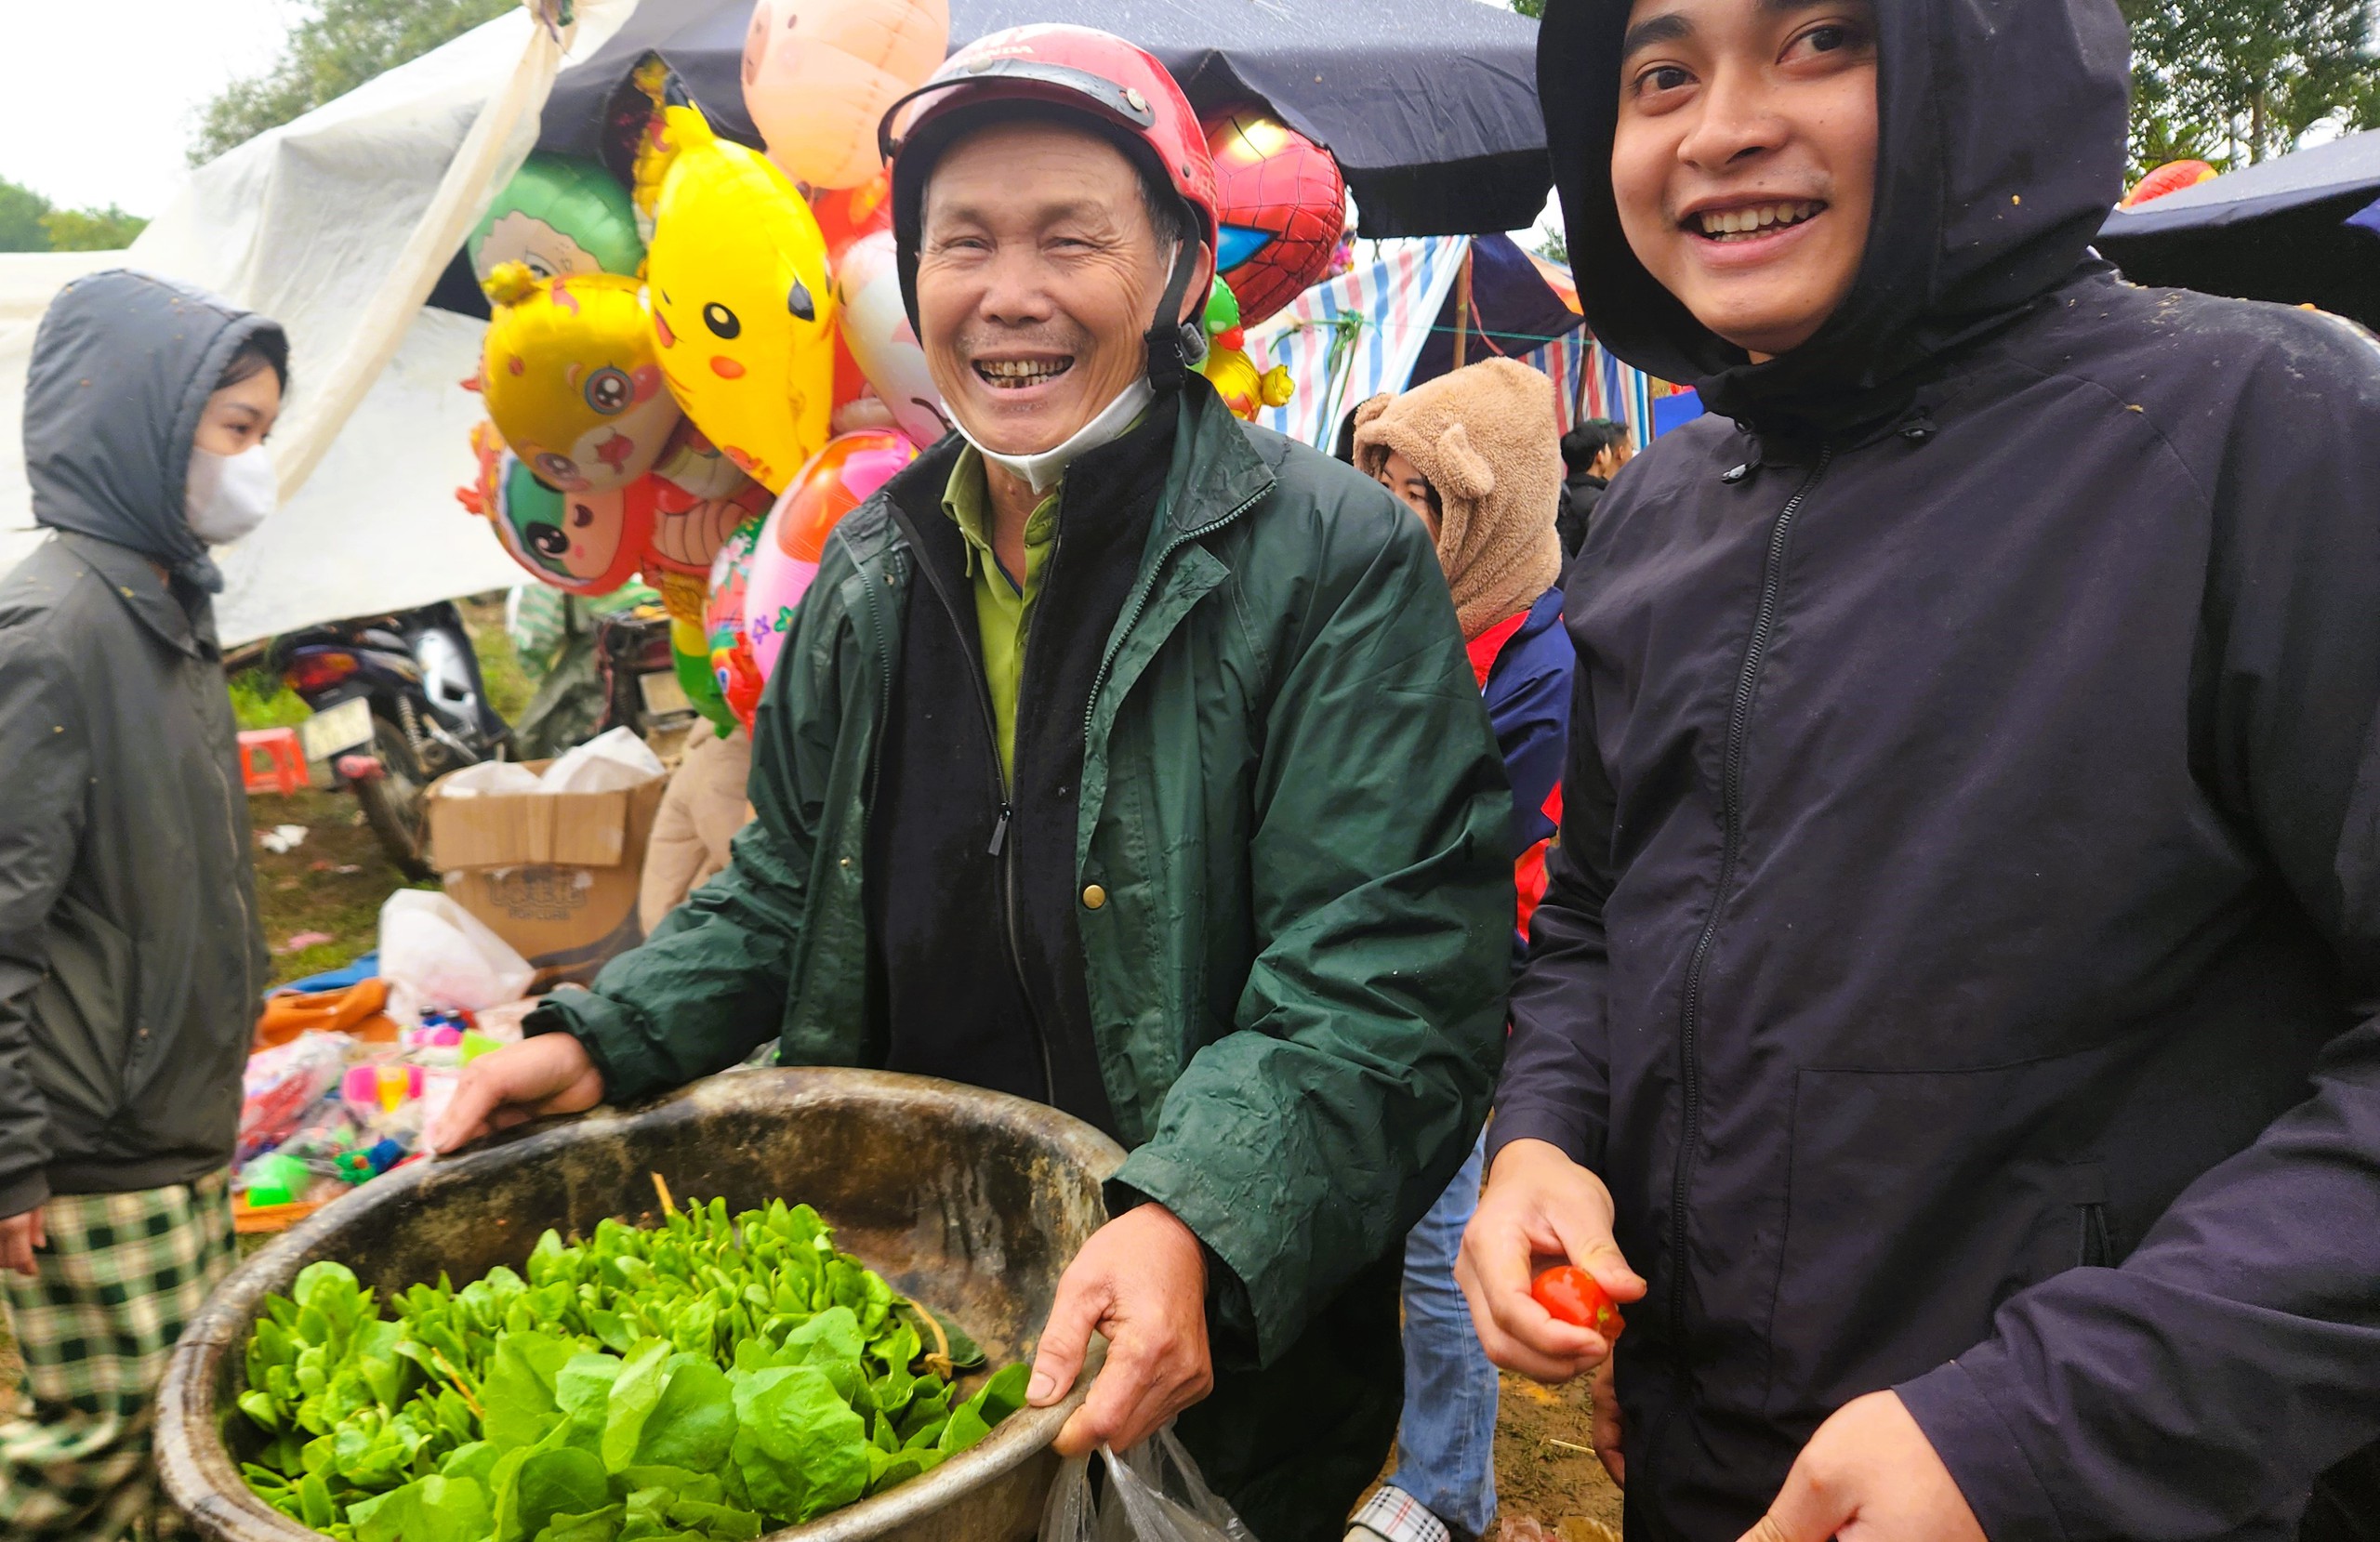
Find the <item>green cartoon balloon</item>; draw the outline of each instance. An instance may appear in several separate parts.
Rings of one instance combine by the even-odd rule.
[[[525,263],[538,279],[602,271],[634,277],[645,257],[628,193],[595,161],[533,153],[497,196],[466,245],[476,277],[484,283],[499,262]]]

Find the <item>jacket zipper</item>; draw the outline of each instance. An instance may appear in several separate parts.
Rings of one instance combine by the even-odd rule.
[[[1685,1232],[1687,1200],[1701,1112],[1701,1091],[1696,1045],[1706,970],[1742,843],[1743,766],[1752,702],[1779,604],[1783,564],[1792,522],[1831,464],[1832,449],[1821,448],[1816,466],[1777,516],[1768,543],[1754,625],[1739,675],[1728,718],[1722,775],[1723,850],[1712,901],[1693,949],[1683,990],[1680,1049],[1683,1108],[1680,1144],[1673,1172],[1671,1219],[1671,1285],[1668,1315],[1673,1341],[1682,1344],[1685,1338],[1687,1275]]]
[[[1008,837],[1013,816],[1007,770],[1001,762],[997,722],[987,676],[979,670],[975,695],[985,731],[990,770],[998,809],[986,850],[998,865],[1001,895],[1002,929],[1013,977],[1034,1035],[1044,1074],[1044,1102],[1054,1106],[1054,1068],[1047,1031],[1032,996],[1017,922],[1018,906],[1013,857]],[[966,622],[955,599],[946,592],[940,579],[929,574],[929,584],[962,636]]]
[[[1177,534],[1162,547],[1150,568],[1150,580],[1135,588],[1122,620],[1111,635],[1115,642],[1105,651],[1087,695],[1085,716],[1085,751],[1088,756],[1096,703],[1109,677],[1122,639],[1135,626],[1156,587],[1156,579],[1176,550],[1232,523],[1269,494],[1276,483],[1268,479],[1265,485],[1218,518],[1206,524]]]

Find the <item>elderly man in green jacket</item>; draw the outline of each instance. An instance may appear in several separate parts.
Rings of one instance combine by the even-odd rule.
[[[1470,1150],[1500,1058],[1511,942],[1510,796],[1426,530],[1367,479],[1315,452],[1237,422],[1187,366],[1216,244],[1212,167],[1188,104],[1154,59],[1104,33],[1044,26],[984,38],[886,120],[903,281],[934,378],[959,429],[840,524],[758,715],[748,826],[728,867],[585,991],[560,991],[531,1017],[524,1043],[475,1063],[431,1140],[443,1150],[516,1119],[647,1095],[733,1065],[774,1035],[783,1063],[866,1065],[945,1076],[1045,1100],[1106,1129],[1131,1152],[1109,1190],[1113,1219],[1066,1271],[1038,1347],[1030,1398],[1043,1406],[1066,1395],[1095,1330],[1111,1342],[1104,1370],[1060,1446],[1129,1445],[1171,1417],[1217,1487],[1266,1542],[1330,1536],[1387,1456],[1398,1416],[1397,1286],[1400,1243]]]

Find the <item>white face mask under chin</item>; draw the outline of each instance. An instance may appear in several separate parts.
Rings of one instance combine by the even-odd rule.
[[[186,480],[185,510],[190,530],[203,542],[212,547],[236,541],[256,529],[277,506],[277,481],[266,446],[261,442],[229,457],[193,446]]]
[[[1057,486],[1070,462],[1123,436],[1156,398],[1155,389],[1144,376],[1128,386],[1099,414],[1059,445],[1037,454],[1019,455],[1003,454],[988,448],[960,421],[958,429],[988,463],[998,465],[1028,482],[1037,497]]]

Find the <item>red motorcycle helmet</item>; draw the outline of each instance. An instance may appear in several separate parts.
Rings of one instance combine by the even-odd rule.
[[[1091,28],[1049,22],[988,33],[956,54],[925,84],[896,101],[879,123],[879,149],[892,168],[892,196],[899,279],[913,328],[918,321],[915,283],[925,184],[933,163],[979,109],[996,104],[1036,103],[1086,119],[1099,127],[1157,187],[1169,187],[1190,213],[1198,236],[1211,254],[1219,245],[1217,177],[1205,134],[1176,81],[1152,55],[1115,35]],[[1185,244],[1149,334],[1150,377],[1161,389],[1176,384],[1203,350],[1203,332],[1195,314],[1187,323],[1175,323],[1198,254]]]

